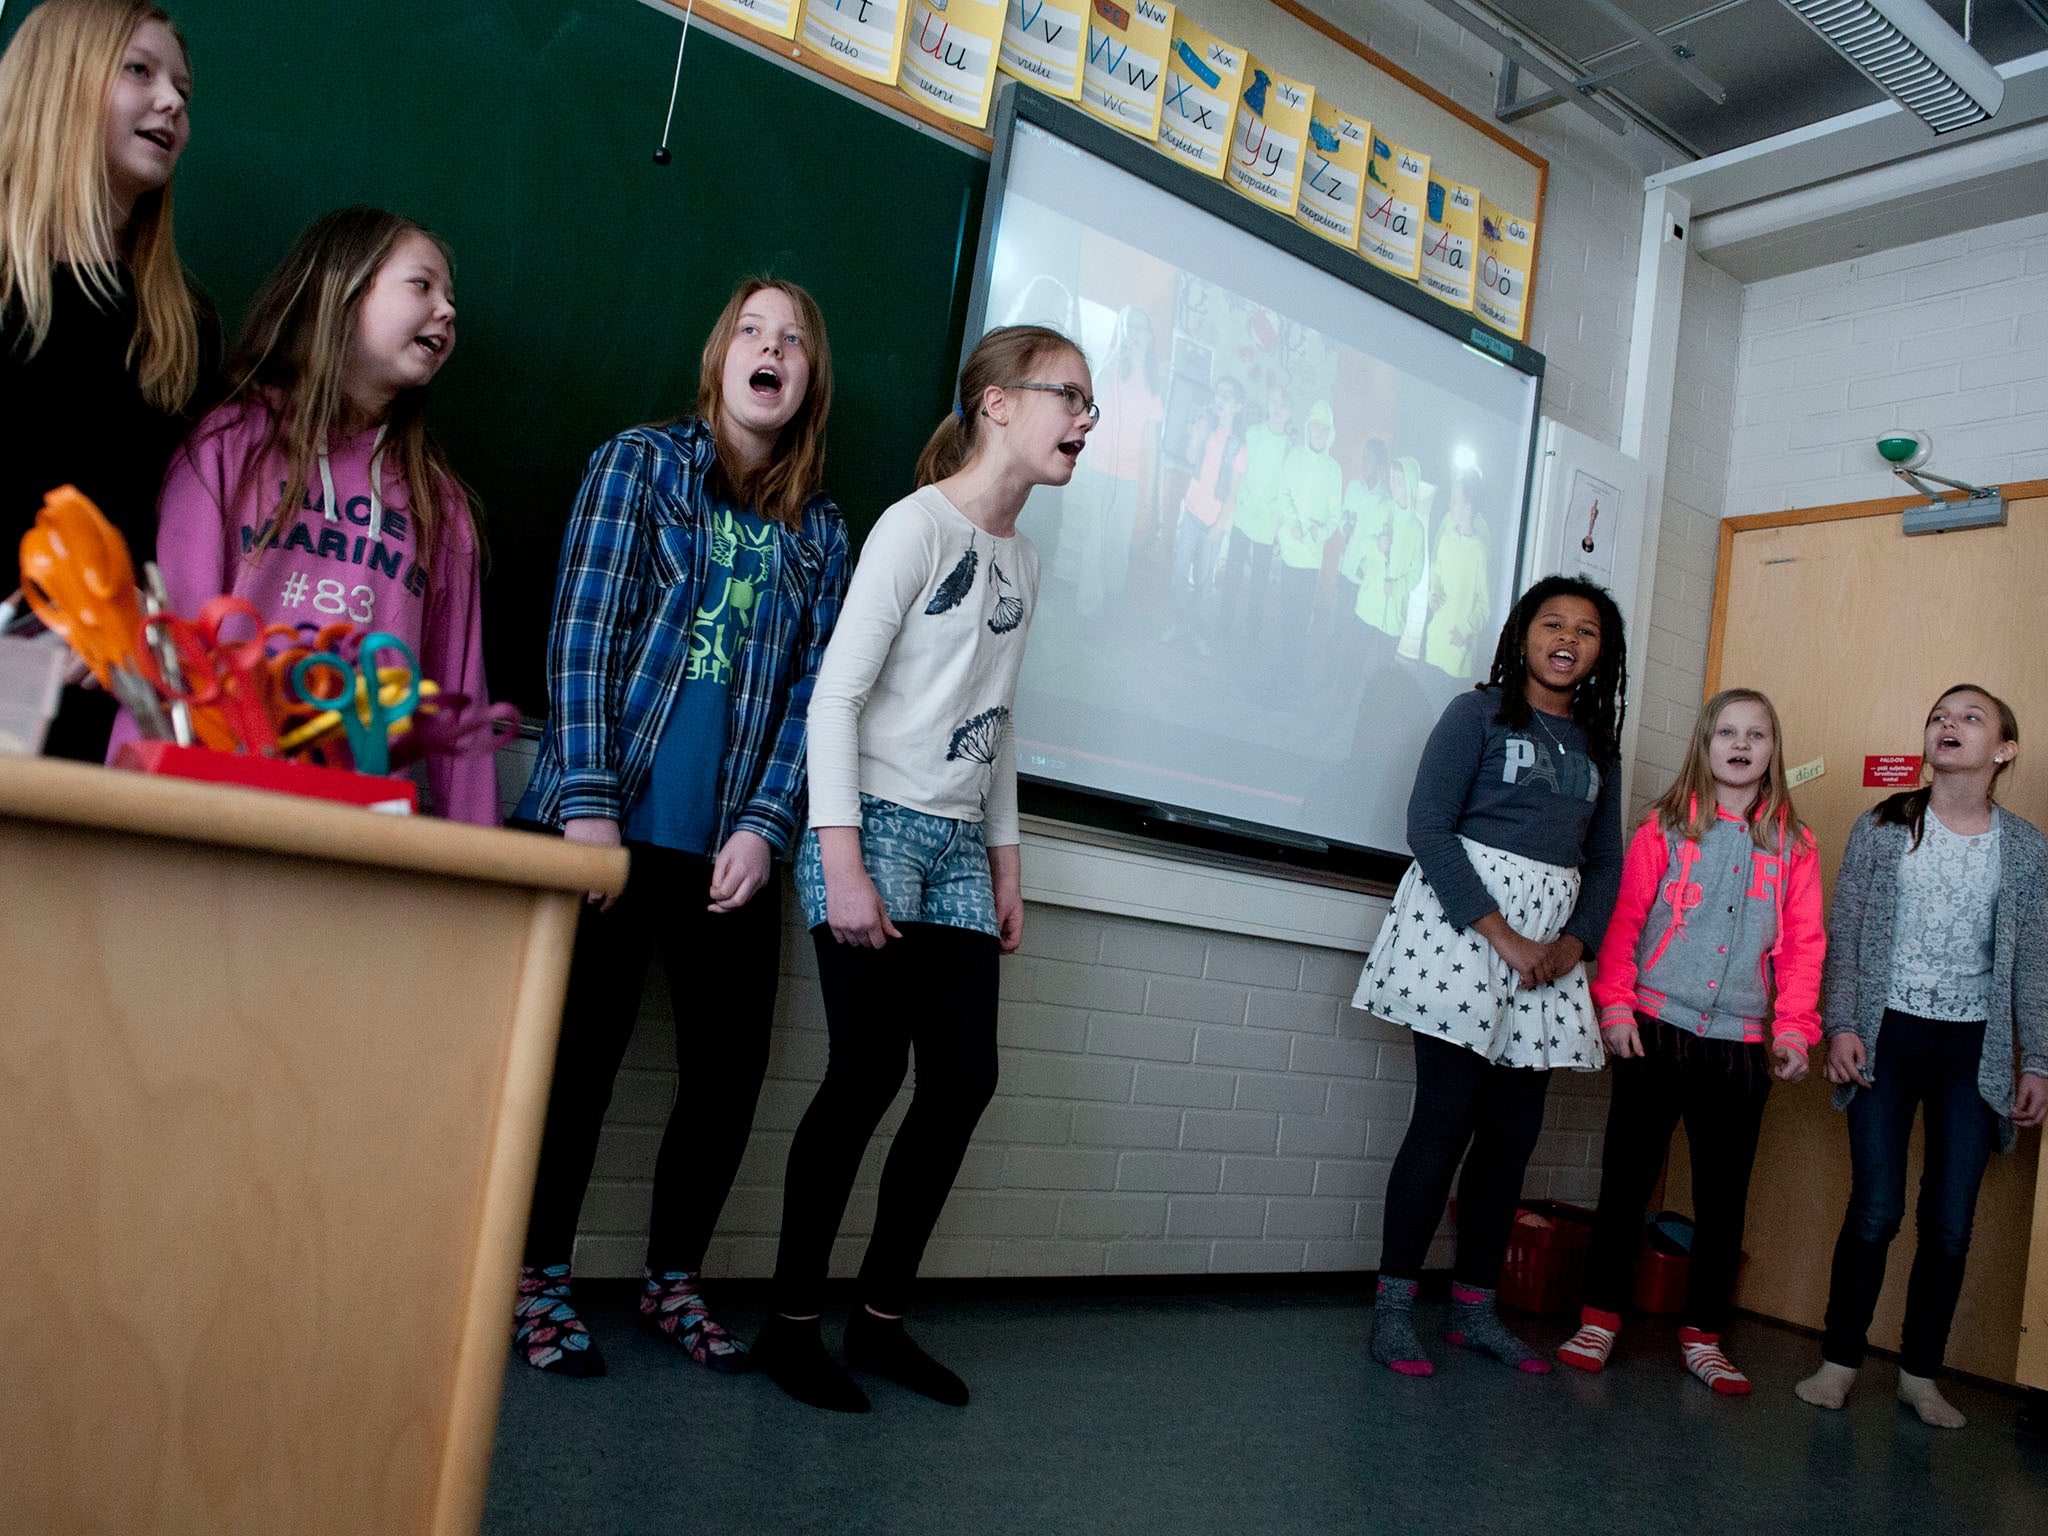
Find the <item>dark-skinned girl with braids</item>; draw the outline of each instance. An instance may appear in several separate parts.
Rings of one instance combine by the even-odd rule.
[[[1444,1337],[1535,1375],[1550,1367],[1502,1324],[1494,1309],[1497,1285],[1552,1069],[1598,1071],[1604,1062],[1598,1020],[1581,961],[1599,942],[1615,903],[1623,860],[1618,745],[1625,708],[1625,622],[1605,588],[1553,575],[1524,592],[1502,628],[1487,682],[1451,701],[1425,746],[1407,811],[1413,857],[1364,969],[1352,1004],[1412,1031],[1417,1088],[1411,1123],[1390,1174],[1371,1348],[1375,1359],[1406,1376],[1434,1373],[1413,1325],[1417,1280],[1462,1158],[1451,1313]]]

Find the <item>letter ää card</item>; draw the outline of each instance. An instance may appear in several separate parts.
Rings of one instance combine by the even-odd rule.
[[[1092,0],[1080,98],[1083,111],[1148,141],[1157,141],[1164,95],[1164,76],[1176,7],[1153,0]]]
[[[1299,198],[1294,214],[1298,222],[1349,251],[1357,251],[1360,235],[1363,193],[1372,138],[1372,125],[1320,98],[1313,103]]]
[[[796,35],[801,13],[800,0],[707,0],[715,9],[743,19],[779,37],[790,38]]]
[[[1478,193],[1470,186],[1434,179],[1428,183],[1428,200],[1421,257],[1420,286],[1461,309],[1473,308],[1478,232]]]
[[[896,84],[899,78],[911,0],[804,0],[801,34],[804,41],[849,71],[884,84]]]
[[[1219,39],[1191,21],[1184,13],[1176,13],[1168,58],[1158,143],[1164,153],[1207,175],[1220,178],[1224,175],[1224,160],[1243,83],[1246,55],[1243,49]]]
[[[1068,0],[1073,9],[1063,8],[1049,0],[1008,0],[1004,29],[998,56],[998,69],[1051,95],[1078,101],[1081,93],[1081,73],[1088,28],[1082,0]]]
[[[984,128],[992,105],[997,56],[1008,7],[1004,0],[911,0],[907,45],[904,52],[899,88],[946,116]]]
[[[1308,138],[1315,93],[1312,85],[1284,78],[1252,57],[1245,64],[1246,80],[1226,162],[1225,179],[1239,191],[1287,216],[1294,214],[1300,192],[1304,145]]]
[[[1359,251],[1368,261],[1412,282],[1419,274],[1423,215],[1431,158],[1375,135],[1368,165]]]

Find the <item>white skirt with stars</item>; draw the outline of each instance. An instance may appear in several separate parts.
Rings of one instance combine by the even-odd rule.
[[[1471,1050],[1496,1063],[1518,1068],[1598,1071],[1605,1063],[1583,963],[1547,986],[1524,990],[1507,963],[1477,931],[1454,929],[1418,863],[1409,866],[1376,939],[1352,1000],[1353,1006],[1410,1029]],[[1542,944],[1560,935],[1581,890],[1579,872],[1460,838],[1472,865],[1503,916],[1516,931]]]

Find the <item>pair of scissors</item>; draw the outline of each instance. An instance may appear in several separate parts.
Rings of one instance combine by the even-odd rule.
[[[403,767],[429,754],[472,755],[502,750],[519,738],[521,722],[517,707],[506,702],[477,708],[466,694],[450,693],[424,697],[408,731],[393,745],[390,761],[394,768]]]
[[[294,662],[290,672],[291,689],[301,702],[339,714],[356,772],[380,777],[390,771],[390,737],[393,729],[414,715],[422,693],[416,660],[403,639],[386,632],[364,634],[352,663],[336,651],[316,651]],[[378,667],[378,657],[394,653],[401,657],[405,678],[387,689]]]
[[[285,753],[311,752],[324,757],[326,743],[344,728],[338,700],[323,710],[303,702],[295,703],[281,722],[278,749]],[[379,697],[387,707],[396,707],[401,702],[413,676],[408,668],[387,666],[378,669]],[[420,708],[428,708],[439,693],[438,686],[429,678],[418,682]],[[394,733],[410,721],[399,721],[392,726]]]
[[[24,599],[45,627],[60,635],[86,663],[100,683],[111,690],[115,668],[132,668],[141,614],[133,566],[123,537],[88,498],[68,484],[49,493],[21,544],[20,557]]]
[[[171,732],[156,696],[135,667],[141,612],[133,565],[125,540],[90,499],[68,484],[48,493],[32,527],[21,540],[20,557],[23,597],[40,622],[67,642],[100,682],[131,714],[145,734],[161,739]]]
[[[194,730],[205,746],[263,754],[275,750],[277,738],[269,701],[268,653],[261,613],[244,599],[224,594],[205,603],[191,621],[165,611],[149,615],[141,622],[139,660],[144,678],[175,708],[180,702],[190,710]],[[236,619],[248,620],[249,637],[239,640],[224,640],[221,630]]]

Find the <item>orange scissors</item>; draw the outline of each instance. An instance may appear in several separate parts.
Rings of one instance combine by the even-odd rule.
[[[133,672],[141,614],[132,562],[124,539],[90,499],[68,484],[49,493],[21,545],[20,564],[24,596],[39,620],[71,646],[102,685],[113,692],[116,669]]]
[[[171,735],[161,704],[136,667],[141,608],[132,561],[124,539],[90,499],[68,484],[48,493],[32,528],[23,537],[19,553],[24,598],[40,622],[63,639],[88,666],[97,680],[127,709],[145,734],[158,739]]]

